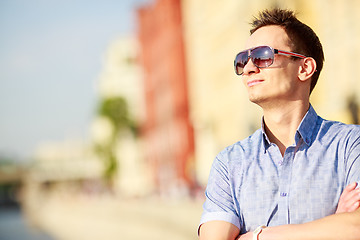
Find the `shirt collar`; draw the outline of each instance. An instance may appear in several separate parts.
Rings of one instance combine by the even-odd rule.
[[[268,147],[269,147],[271,143],[266,134],[265,129],[264,117],[262,117],[261,125],[261,129],[263,138],[261,139],[263,139],[262,143],[263,142],[264,151],[265,153]]]
[[[314,128],[316,124],[316,120],[318,116],[311,104],[307,112],[303,118],[297,130],[295,137],[295,142],[297,146],[299,140],[302,139],[309,146],[311,145],[312,141],[312,136]],[[271,143],[268,137],[265,132],[265,128],[264,117],[262,117],[262,125],[261,127],[263,139],[263,143],[264,151],[266,151],[268,147],[269,147]]]
[[[297,134],[296,134],[295,139],[296,145],[300,139],[301,138],[308,146],[311,145],[312,141],[313,130],[314,130],[318,116],[311,104],[308,111],[302,120],[297,130]]]

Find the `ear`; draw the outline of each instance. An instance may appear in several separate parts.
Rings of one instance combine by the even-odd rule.
[[[313,58],[309,57],[308,57],[306,58],[305,58],[301,61],[302,63],[299,67],[298,77],[300,81],[305,81],[311,78],[314,73],[315,73],[316,69],[316,62]]]

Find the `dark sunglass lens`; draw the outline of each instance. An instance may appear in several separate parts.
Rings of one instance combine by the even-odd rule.
[[[235,71],[237,75],[241,75],[243,73],[243,69],[245,65],[246,65],[248,61],[248,57],[247,52],[241,52],[236,56],[234,64],[235,66]]]
[[[274,55],[273,51],[269,48],[267,47],[261,47],[254,49],[251,53],[251,58],[256,67],[263,68],[268,67],[273,63]]]

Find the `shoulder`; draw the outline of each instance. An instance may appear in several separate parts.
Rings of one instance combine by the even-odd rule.
[[[320,131],[318,133],[317,139],[319,143],[325,146],[330,149],[336,149],[343,153],[346,160],[350,155],[360,151],[360,125],[348,124],[336,121],[323,120],[320,127]]]
[[[247,159],[247,156],[257,153],[263,148],[263,134],[261,129],[258,129],[258,130],[248,137],[229,146],[224,149],[219,153],[217,157],[219,160],[226,161],[227,163],[239,161],[243,159]]]
[[[359,138],[360,136],[360,125],[348,124],[342,123],[342,122],[327,120],[323,120],[321,126],[321,134],[325,134],[325,133],[333,135],[342,138]]]

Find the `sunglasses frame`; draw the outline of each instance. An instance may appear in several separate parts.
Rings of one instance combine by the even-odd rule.
[[[300,58],[308,58],[304,55],[292,52],[276,49],[273,48],[269,46],[258,46],[253,48],[252,48],[239,52],[236,56],[234,62],[235,73],[240,76],[243,74],[243,70],[241,73],[238,73],[237,68],[237,59],[240,54],[246,53],[247,55],[247,60],[244,65],[243,69],[249,61],[249,59],[251,59],[254,65],[258,68],[266,68],[271,66],[274,62],[275,54],[283,55],[286,56],[290,56]],[[252,56],[252,52],[257,49],[259,49],[260,48],[266,48],[272,52],[271,61],[271,63],[263,67],[258,66],[255,62]]]

